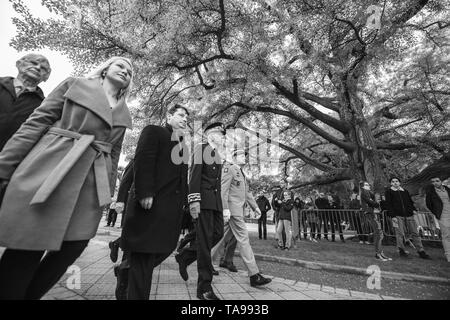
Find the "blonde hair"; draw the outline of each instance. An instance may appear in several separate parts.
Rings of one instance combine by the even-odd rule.
[[[118,56],[114,56],[109,59],[97,67],[86,76],[87,80],[88,79],[104,78],[104,72],[108,70],[111,65],[115,62],[119,60],[122,60],[126,62],[130,65],[132,73],[131,76],[130,81],[127,87],[119,90],[118,97],[119,100],[123,98],[126,100],[131,92],[134,75],[134,72],[132,63],[130,59],[123,57]]]

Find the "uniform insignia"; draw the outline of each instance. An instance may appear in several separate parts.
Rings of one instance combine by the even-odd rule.
[[[228,173],[229,169],[228,171],[228,168],[224,168],[224,173]]]
[[[240,186],[240,181],[237,181],[236,185],[239,186]]]

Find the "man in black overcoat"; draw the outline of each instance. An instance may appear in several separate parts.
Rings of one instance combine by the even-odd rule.
[[[121,241],[121,247],[129,253],[128,292],[127,300],[148,300],[150,295],[153,269],[163,262],[175,249],[180,235],[184,207],[187,203],[187,183],[188,159],[183,158],[188,156],[186,146],[181,132],[186,128],[189,113],[185,107],[176,104],[168,110],[167,123],[165,127],[150,125],[144,128],[140,136],[136,149],[134,167],[134,182],[130,190]]]

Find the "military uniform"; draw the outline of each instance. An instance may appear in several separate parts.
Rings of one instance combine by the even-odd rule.
[[[213,248],[212,253],[213,260],[222,250],[222,248],[233,236],[237,239],[240,254],[244,262],[247,267],[249,276],[253,276],[259,274],[259,270],[249,241],[248,231],[244,219],[244,206],[247,202],[253,210],[259,209],[257,204],[249,189],[246,177],[241,169],[238,165],[226,162],[223,167],[222,175],[221,190],[222,201],[224,210],[229,209],[231,214],[230,220],[225,225],[224,236],[217,245]]]
[[[190,174],[188,200],[189,204],[196,202],[200,202],[200,212],[199,217],[195,222],[195,240],[191,243],[190,247],[183,248],[177,256],[177,261],[182,261],[186,266],[197,260],[198,276],[198,285],[197,289],[198,293],[212,291],[211,285],[213,274],[213,267],[211,261],[211,250],[223,236],[223,219],[221,193],[221,182],[222,160],[217,152],[207,143],[203,143],[196,146],[194,151]]]

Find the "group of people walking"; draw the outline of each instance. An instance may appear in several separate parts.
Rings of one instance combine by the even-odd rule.
[[[84,78],[69,77],[61,83],[45,98],[38,85],[49,78],[51,70],[48,60],[41,55],[29,54],[17,61],[19,73],[16,78],[0,78],[0,202],[0,246],[7,247],[0,260],[0,299],[40,299],[60,278],[82,253],[96,233],[104,207],[109,204],[114,194],[118,163],[126,130],[132,128],[132,119],[126,101],[132,87],[133,77],[132,61],[123,57],[112,57]],[[118,281],[118,297],[125,299],[149,299],[153,270],[175,251],[186,217],[191,218],[190,229],[176,255],[181,278],[188,280],[188,266],[197,260],[197,298],[205,300],[218,300],[212,288],[213,275],[218,273],[213,266],[213,261],[221,255],[229,256],[236,246],[247,268],[251,286],[262,286],[271,280],[261,275],[255,260],[244,219],[244,206],[249,205],[260,217],[260,238],[267,238],[266,224],[267,213],[271,206],[277,213],[277,240],[280,248],[289,249],[292,241],[291,210],[301,208],[289,192],[280,193],[272,199],[271,205],[265,197],[253,198],[243,168],[246,153],[241,149],[225,155],[223,141],[226,130],[222,123],[213,123],[204,128],[202,143],[195,147],[190,163],[179,160],[186,157],[186,142],[183,134],[188,124],[189,110],[177,104],[168,109],[165,126],[148,125],[141,132],[134,157],[127,168],[120,188],[115,210],[124,213],[122,236],[110,244],[112,260],[116,260],[119,246],[124,252],[121,264],[114,268]],[[403,235],[404,226],[414,231],[414,208],[408,193],[393,179],[386,200],[395,216],[399,240]],[[439,220],[443,229],[444,249],[449,260],[449,189],[436,177],[432,181],[434,187],[427,192],[427,205]],[[377,204],[367,182],[361,185],[361,204],[376,232],[375,248],[377,260],[389,259],[382,253],[380,225],[376,213]],[[413,240],[421,258],[428,258],[418,236],[413,233]],[[398,239],[397,243],[401,255],[408,254]],[[229,258],[220,264],[234,270]]]

